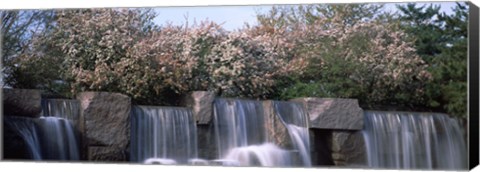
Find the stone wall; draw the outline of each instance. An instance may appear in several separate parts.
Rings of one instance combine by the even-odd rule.
[[[213,128],[213,124],[198,124],[197,127],[197,133],[198,153],[198,157],[204,159],[212,160],[217,158],[218,154],[216,145],[217,145],[215,137],[214,129]]]
[[[12,116],[11,120],[25,120],[30,121],[39,118],[41,115],[41,90],[25,89],[10,89],[2,88],[2,105],[3,109],[2,130],[2,155],[4,159],[29,159],[32,155],[28,147],[26,142],[14,128],[8,122],[6,118]],[[19,117],[21,118],[14,118]]]
[[[278,115],[276,115],[275,109],[273,106],[273,101],[269,100],[263,102],[264,113],[266,114],[265,118],[265,123],[267,134],[267,140],[274,143],[281,148],[285,149],[290,150],[293,148],[293,144],[290,137],[287,129],[284,123],[283,123]]]
[[[329,129],[352,130],[359,130],[363,129],[363,111],[358,104],[358,100],[354,99],[346,99],[324,98],[318,98],[308,97],[306,98],[300,98],[292,99],[291,101],[299,102],[304,104],[308,112],[310,119],[310,127],[320,129]]]
[[[329,147],[332,153],[332,158],[335,165],[340,166],[363,166],[367,164],[367,157],[365,147],[365,143],[361,131],[332,131]]]
[[[197,133],[198,153],[198,157],[208,159],[215,159],[217,155],[216,143],[214,130],[212,122],[213,116],[213,103],[215,99],[215,95],[214,92],[202,91],[195,91],[187,94],[183,96],[180,102],[180,105],[191,109],[195,121],[197,125]]]
[[[184,96],[180,102],[180,105],[186,107],[191,108],[193,114],[197,124],[210,124],[212,119],[213,113],[213,102],[215,98],[215,94],[213,92],[203,91],[195,91],[185,95]]]
[[[310,141],[311,145],[310,147],[311,153],[311,157],[312,165],[315,166],[331,166],[335,165],[335,164],[332,158],[332,152],[329,145],[331,144],[330,139],[331,141],[331,132],[330,130],[320,129],[316,129],[312,128],[309,132],[310,132]]]
[[[317,166],[330,166],[365,167],[367,163],[367,157],[362,132],[364,125],[364,111],[359,107],[357,99],[316,98],[309,97],[293,99],[290,101],[303,103],[307,111],[309,119],[312,165]],[[77,95],[76,99],[80,101],[81,110],[78,122],[78,129],[82,137],[81,148],[82,160],[108,162],[125,162],[129,160],[131,101],[130,97],[118,93],[96,92],[84,92]],[[197,126],[198,151],[198,157],[211,160],[217,158],[216,142],[213,124],[213,102],[215,98],[215,93],[203,91],[197,91],[187,94],[182,98],[181,105],[192,109]],[[2,97],[4,110],[3,114],[7,116],[17,116],[29,118],[38,118],[41,114],[41,91],[24,89],[3,89]],[[276,114],[271,100],[262,101],[264,108],[268,140],[285,149],[292,149],[292,144],[287,129]],[[12,158],[21,158],[28,155],[18,135],[12,135],[12,129],[7,127],[3,132],[3,138],[11,142],[4,144],[3,150],[9,149],[8,155]],[[466,121],[462,121],[464,126]],[[15,152],[20,153],[15,156]]]
[[[347,165],[364,163],[363,139],[359,130],[363,128],[363,113],[356,100],[346,99],[300,98],[291,101],[301,102],[307,109],[310,120],[311,146],[313,165],[319,166],[326,165]],[[76,98],[80,103],[81,108],[80,117],[77,124],[81,137],[81,160],[109,162],[129,161],[130,126],[131,100],[128,96],[116,93],[100,92],[81,92]],[[215,98],[215,93],[203,91],[194,91],[182,97],[181,105],[192,109],[197,126],[199,157],[207,159],[215,159],[217,155],[215,135],[212,122],[213,114],[213,102]],[[9,115],[36,118],[41,115],[41,91],[24,89],[3,89],[3,96],[4,114]],[[266,116],[267,139],[284,149],[291,150],[293,147],[291,139],[285,126],[277,115],[273,107],[273,101],[267,100],[262,102]],[[19,140],[15,137],[7,134],[5,138],[9,140]]]
[[[331,163],[329,157],[321,159],[326,156],[328,156],[326,152],[330,153],[331,161],[337,166],[362,166],[366,165],[366,157],[364,141],[360,130],[362,130],[364,125],[364,115],[363,110],[359,107],[358,100],[354,99],[319,98],[307,97],[293,99],[290,101],[300,102],[305,105],[309,115],[311,131],[312,148],[312,161],[317,161],[318,165],[322,165]],[[329,150],[323,150],[326,145]]]
[[[29,117],[36,118],[40,117],[41,113],[41,90],[25,89],[7,89],[3,88],[2,91],[3,109],[3,114],[9,116],[14,116]]]
[[[82,92],[76,96],[81,105],[80,122],[80,132],[83,137],[82,142],[82,152],[86,151],[86,155],[82,157],[89,161],[128,161],[129,146],[130,140],[130,121],[131,99],[127,96],[118,93],[96,92]]]

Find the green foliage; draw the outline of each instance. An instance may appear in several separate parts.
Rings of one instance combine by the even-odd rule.
[[[467,103],[467,26],[468,10],[466,4],[457,2],[457,6],[453,9],[454,14],[448,15],[444,13],[439,13],[439,7],[432,6],[424,7],[426,6],[418,7],[414,4],[410,4],[398,7],[403,13],[399,18],[402,22],[403,29],[413,38],[415,38],[415,45],[417,48],[417,52],[429,65],[428,71],[432,73],[433,80],[427,84],[426,95],[426,106],[433,108],[440,108],[444,111],[452,115],[460,117],[466,117]]]
[[[441,52],[441,48],[445,42],[445,37],[441,30],[441,21],[437,19],[440,15],[439,11],[441,6],[426,5],[418,7],[415,3],[410,3],[404,6],[397,6],[401,13],[402,13],[399,17],[399,19],[402,23],[402,27],[411,37],[415,42],[416,49],[418,54],[428,63],[430,63],[433,57]]]
[[[41,33],[45,33],[50,31],[54,20],[54,11],[34,10],[26,10],[12,11],[2,10],[0,13],[0,28],[2,43],[1,55],[2,61],[3,85],[19,88],[44,88],[45,84],[52,84],[52,81],[58,73],[55,67],[44,70],[40,68],[48,66],[48,62],[37,58],[32,59],[24,65],[21,64],[26,60],[21,54],[32,48],[36,36]],[[45,78],[41,75],[43,75],[50,78]]]
[[[283,34],[295,41],[294,56],[298,58],[304,58],[309,62],[302,75],[295,76],[287,82],[280,82],[277,88],[280,93],[275,96],[281,99],[309,96],[357,98],[362,104],[385,105],[391,104],[410,107],[417,106],[421,108],[429,106],[432,110],[445,112],[454,116],[465,117],[466,113],[466,82],[467,24],[467,7],[459,2],[454,10],[455,14],[449,15],[439,13],[439,6],[425,6],[419,7],[413,3],[403,6],[399,6],[400,15],[385,13],[381,14],[376,10],[378,6],[346,5],[330,5],[308,6],[296,8],[275,8],[268,14],[258,16],[264,28],[274,28],[278,30],[283,27],[291,31],[296,30],[297,34]],[[377,24],[383,28],[367,26],[369,22]],[[368,12],[357,14],[358,9],[363,9]],[[394,47],[400,47],[404,46],[394,51]]]
[[[63,92],[67,86],[71,88],[69,94],[73,95],[82,91],[103,91],[124,93],[132,97],[135,102],[141,104],[158,104],[167,105],[174,104],[179,95],[194,90],[211,90],[222,96],[229,96],[255,98],[263,98],[272,93],[276,78],[291,73],[288,63],[282,59],[287,59],[289,49],[284,38],[268,35],[258,34],[256,30],[247,28],[238,32],[226,32],[218,25],[214,23],[203,22],[193,27],[168,25],[161,27],[156,27],[151,23],[155,14],[148,10],[124,9],[83,9],[58,11],[55,25],[51,31],[35,36],[31,49],[24,52],[17,58],[19,66],[18,75],[11,76],[29,88],[33,88],[37,85],[45,85],[45,89],[57,89]],[[48,83],[57,83],[62,80],[65,84],[48,85]],[[29,76],[24,79],[20,76]],[[28,81],[33,78],[35,82]]]
[[[6,30],[7,42],[12,43],[4,60],[7,84],[16,88],[36,88],[45,89],[57,94],[72,96],[81,91],[107,91],[128,94],[137,104],[174,104],[179,95],[196,90],[214,91],[218,96],[272,99],[289,99],[299,97],[322,97],[355,98],[365,105],[425,106],[461,117],[465,115],[466,107],[467,7],[459,3],[453,15],[439,14],[439,7],[429,6],[417,7],[414,3],[398,7],[402,14],[381,13],[382,5],[369,4],[317,5],[273,7],[269,13],[257,15],[259,25],[230,32],[223,30],[220,25],[210,22],[203,22],[192,27],[167,25],[160,27],[153,24],[154,13],[150,10],[140,9],[90,9],[55,11],[48,13],[24,13],[26,19],[31,18],[34,22],[27,20],[11,21],[2,23],[2,31]],[[24,27],[41,26],[40,30],[27,34]],[[15,17],[17,13],[1,13],[3,18]],[[14,35],[16,29],[22,34]]]
[[[291,8],[282,8],[279,12],[275,7],[269,15],[260,15],[262,26],[267,29],[274,27],[277,32],[273,34],[280,34],[288,38],[294,44],[293,53],[294,58],[306,61],[306,66],[302,70],[301,74],[293,77],[290,85],[280,82],[277,88],[281,93],[276,96],[280,99],[288,99],[296,97],[304,97],[317,96],[324,97],[357,98],[363,103],[370,104],[386,104],[391,103],[402,104],[411,104],[422,101],[421,97],[424,93],[424,80],[429,80],[430,76],[423,61],[416,54],[411,41],[404,39],[405,35],[398,26],[396,22],[391,21],[386,14],[379,14],[380,5],[350,4],[348,5],[322,5],[301,7],[297,9]],[[283,16],[289,16],[286,21],[278,18],[278,12]],[[278,32],[278,30],[286,30],[286,33]]]

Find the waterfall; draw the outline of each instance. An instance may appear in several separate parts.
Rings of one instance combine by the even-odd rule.
[[[219,157],[225,157],[231,149],[238,147],[243,147],[255,144],[261,144],[266,142],[266,132],[264,124],[263,114],[264,114],[261,102],[246,100],[217,99],[214,103],[214,121]]]
[[[253,145],[241,147],[237,147],[230,150],[229,154],[224,158],[227,159],[235,160],[238,162],[238,166],[265,166],[274,167],[291,165],[291,159],[290,152],[282,149],[271,143],[266,143],[259,145]]]
[[[34,160],[79,160],[79,152],[78,139],[73,126],[73,120],[77,118],[80,110],[78,101],[74,100],[52,99],[42,100],[42,116],[39,118],[30,118],[22,117],[6,118],[6,123],[14,128],[27,144]]]
[[[186,108],[174,107],[135,106],[132,107],[131,144],[131,160],[135,162],[169,164],[185,164],[189,162],[189,159],[193,159],[197,158],[197,149],[196,126],[191,110]]]
[[[369,166],[376,168],[415,169],[442,169],[449,170],[453,169],[458,170],[467,168],[466,149],[466,145],[458,122],[444,114],[404,112],[383,112],[365,111],[365,129],[363,133],[365,139]]]
[[[263,105],[260,101],[231,99],[216,99],[214,103],[214,122],[218,153],[219,160],[215,160],[224,164],[233,164],[243,166],[289,166],[290,164],[289,158],[290,154],[289,152],[281,149],[271,143],[267,143]]]
[[[41,129],[39,133],[41,135],[40,139],[42,139],[42,150],[44,150],[43,158],[51,160],[79,160],[80,156],[79,153],[78,136],[75,132],[74,125],[75,127],[75,121],[78,121],[80,110],[80,104],[78,100],[60,99],[42,99],[42,116],[39,121],[39,125]]]
[[[30,153],[30,158],[34,160],[41,160],[42,158],[41,150],[40,145],[40,139],[39,141],[37,130],[38,132],[37,126],[36,126],[34,121],[30,119],[22,117],[4,117],[4,124],[9,126],[11,128],[23,139],[27,146]]]
[[[78,119],[80,111],[80,104],[78,100],[62,99],[44,99],[41,101],[42,107],[42,116],[47,117],[56,117],[66,119],[73,121],[79,120]]]
[[[295,149],[299,151],[304,166],[309,167],[311,166],[310,148],[310,144],[308,127],[308,123],[309,119],[307,113],[303,107],[300,103],[293,102],[277,101],[273,101],[273,105],[277,116],[279,116],[286,126],[291,139]]]
[[[63,118],[53,117],[42,117],[37,122],[38,126],[40,129],[37,134],[40,136],[42,153],[42,159],[47,160],[79,160],[79,148],[73,126],[69,120]]]

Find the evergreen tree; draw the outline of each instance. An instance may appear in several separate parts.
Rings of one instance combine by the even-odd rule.
[[[427,86],[427,94],[425,105],[436,110],[445,112],[455,116],[466,117],[467,91],[467,33],[468,9],[466,3],[457,3],[457,5],[453,10],[453,14],[439,13],[440,6],[429,5],[428,7],[424,6],[417,7],[415,3],[410,3],[404,6],[397,6],[401,13],[398,19],[402,22],[402,27],[415,41],[415,47],[418,53],[429,65],[428,71],[432,73],[433,79]]]

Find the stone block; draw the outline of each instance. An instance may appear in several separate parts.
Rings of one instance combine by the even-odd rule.
[[[9,116],[15,116],[28,117],[37,118],[41,116],[41,90],[25,89],[3,89],[3,114]]]
[[[91,161],[98,161],[103,162],[108,161],[110,162],[115,161],[113,162],[117,161],[121,162],[122,161],[128,161],[127,151],[123,151],[118,149],[119,148],[106,146],[105,147],[101,146],[102,147],[92,146],[92,147],[88,147],[88,160]]]
[[[263,101],[263,107],[265,115],[265,125],[267,133],[267,138],[269,141],[274,143],[281,148],[290,150],[293,149],[293,144],[287,129],[285,125],[281,120],[279,116],[277,115],[273,106],[273,101],[269,100],[265,101]]]
[[[184,96],[181,102],[181,105],[187,107],[191,108],[197,124],[208,124],[212,121],[213,113],[213,102],[215,98],[215,94],[214,92],[202,91],[194,91]]]
[[[297,98],[291,100],[293,101],[300,102],[304,104],[307,109],[310,119],[310,127],[320,129],[331,129],[354,130],[363,130],[364,116],[363,111],[358,104],[358,100],[354,99],[348,99],[326,98]]]
[[[82,92],[77,95],[77,98],[80,102],[80,119],[79,126],[82,137],[82,142],[81,149],[88,152],[84,159],[96,161],[127,161],[125,153],[129,151],[130,137],[130,132],[131,100],[129,97],[119,93],[97,92]]]
[[[367,154],[364,140],[361,131],[332,131],[330,142],[330,148],[332,152],[332,159],[336,162],[342,162],[337,164],[342,166],[347,165],[360,166],[367,165]]]

